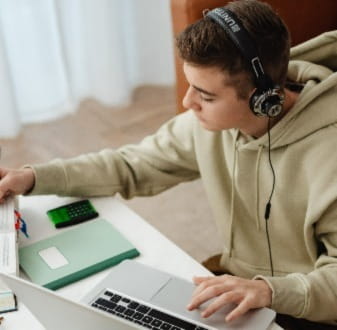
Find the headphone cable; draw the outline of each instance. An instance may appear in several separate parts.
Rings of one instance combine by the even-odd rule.
[[[269,258],[270,263],[271,275],[274,276],[274,269],[273,264],[271,247],[269,231],[268,222],[270,216],[271,206],[271,200],[274,193],[275,185],[276,178],[274,168],[271,159],[271,136],[270,132],[271,128],[271,119],[272,118],[268,117],[268,128],[267,132],[268,136],[268,157],[269,163],[272,173],[273,180],[272,183],[272,188],[265,210],[265,227],[268,246]]]

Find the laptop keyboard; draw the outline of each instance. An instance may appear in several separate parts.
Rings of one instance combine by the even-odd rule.
[[[114,293],[109,290],[105,290],[91,305],[91,306],[125,319],[149,329],[158,330],[208,330],[205,328],[200,326],[158,310],[145,304],[130,299],[130,298],[123,296],[119,293]]]

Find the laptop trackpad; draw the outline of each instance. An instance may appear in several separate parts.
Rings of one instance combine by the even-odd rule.
[[[195,287],[193,283],[186,281],[182,279],[172,277],[163,288],[152,298],[150,302],[155,305],[174,312],[191,319],[198,320],[201,318],[199,316],[200,312],[198,311],[194,311],[192,312],[188,311],[186,307],[190,300]]]
[[[186,307],[190,300],[195,287],[193,283],[187,281],[179,278],[172,277],[162,289],[151,299],[151,303],[160,307],[164,308],[189,319],[220,329],[245,329],[254,330],[258,328],[261,329],[266,329],[272,320],[273,318],[274,312],[268,313],[267,309],[263,314],[262,310],[250,311],[237,320],[226,324],[225,320],[225,316],[232,310],[234,306],[230,304],[224,307],[207,319],[202,318],[200,315],[201,310],[199,309],[192,311],[188,311]],[[211,301],[207,302],[201,306],[202,311],[212,302]]]
[[[186,307],[189,302],[190,302],[195,286],[194,284],[185,280],[178,278],[172,277],[162,289],[152,298],[150,302],[155,305],[159,306],[172,311],[187,318],[201,322],[205,322],[205,319],[201,318],[200,314],[200,310],[188,311]],[[221,318],[222,324],[226,314],[234,307],[229,305],[228,308],[223,308],[220,313],[216,314],[221,314]],[[205,303],[202,307],[203,309],[210,303]]]

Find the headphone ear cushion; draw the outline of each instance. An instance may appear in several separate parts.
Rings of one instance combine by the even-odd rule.
[[[270,117],[274,117],[280,114],[282,110],[282,107],[284,99],[282,95],[278,92],[280,91],[276,89],[271,90],[271,92],[260,92],[257,88],[249,99],[249,104],[250,108],[255,115],[262,117],[266,116]]]
[[[258,116],[261,116],[261,113],[256,111],[257,105],[257,101],[259,100],[260,96],[259,92],[258,94],[258,89],[256,89],[251,96],[249,100],[249,106],[253,113]]]

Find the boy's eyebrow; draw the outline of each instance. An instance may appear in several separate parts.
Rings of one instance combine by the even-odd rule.
[[[209,92],[201,88],[194,85],[192,85],[194,89],[196,89],[198,91],[210,96],[214,96],[213,97],[217,96],[216,94]]]

